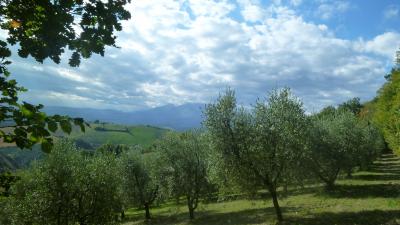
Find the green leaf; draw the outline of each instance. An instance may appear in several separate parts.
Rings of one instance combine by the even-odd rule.
[[[60,124],[61,128],[63,131],[64,132],[70,134],[72,130],[72,127],[70,122],[66,120],[61,120]]]
[[[43,139],[41,144],[41,148],[43,152],[48,153],[50,153],[52,149],[53,145],[52,139]]]
[[[34,135],[30,135],[29,137],[29,141],[33,143],[37,143],[39,141],[38,137],[37,137]]]
[[[85,123],[83,119],[81,118],[74,118],[74,124],[77,126],[79,126],[82,132],[85,132]]]
[[[57,123],[54,121],[49,121],[48,124],[48,128],[52,133],[53,131],[53,133],[57,131],[58,127]]]

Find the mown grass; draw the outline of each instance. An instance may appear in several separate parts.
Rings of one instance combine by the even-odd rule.
[[[146,147],[150,145],[157,139],[169,130],[150,126],[126,126],[114,124],[108,124],[104,125],[98,124],[91,124],[84,133],[76,129],[67,137],[74,139],[79,139],[84,141],[96,147],[103,144],[117,144],[136,145],[140,145]],[[104,131],[97,130],[96,128],[104,128]]]
[[[279,199],[284,214],[285,224],[304,225],[389,225],[400,224],[400,158],[390,155],[384,155],[381,159],[374,163],[370,170],[355,173],[351,179],[340,179],[337,183],[337,188],[333,191],[328,192],[319,184],[308,186],[291,191],[288,197]],[[151,210],[153,218],[151,221],[144,221],[144,212],[136,209],[128,210],[126,225],[147,224],[171,225],[176,224],[182,225],[187,224],[207,225],[242,224],[276,224],[274,209],[269,199],[245,200],[239,200],[202,204],[195,214],[196,218],[192,221],[188,220],[187,210],[184,204],[177,206],[173,204],[166,204]]]

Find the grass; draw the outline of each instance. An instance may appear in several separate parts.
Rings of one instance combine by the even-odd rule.
[[[91,124],[83,134],[79,129],[75,129],[68,137],[74,139],[78,139],[87,143],[95,147],[99,146],[106,143],[113,144],[140,145],[146,147],[152,144],[155,140],[159,138],[169,130],[150,126],[126,126],[114,124],[105,124],[104,126],[100,124]],[[97,128],[101,128],[105,130],[95,129]],[[58,133],[60,135],[64,135],[66,134]]]
[[[308,186],[302,189],[293,190],[288,197],[279,199],[284,214],[285,224],[296,225],[391,225],[400,224],[400,158],[390,155],[383,155],[381,159],[377,160],[370,170],[355,173],[351,179],[338,179],[336,190],[327,193],[321,185]],[[200,225],[249,224],[276,224],[274,209],[269,199],[247,200],[238,200],[205,204],[201,204],[195,215],[196,217],[193,221],[189,221],[185,205],[166,204],[151,210],[153,218],[150,222],[144,222],[144,211],[130,208],[127,213],[127,222],[123,225],[151,224],[170,225],[175,224],[179,225],[190,224]]]
[[[82,133],[78,127],[74,127],[72,133],[68,135],[60,131],[56,132],[54,136],[59,137],[66,137],[75,140],[78,147],[92,150],[103,144],[123,144],[132,146],[139,145],[146,147],[150,146],[155,140],[159,138],[169,130],[151,126],[126,126],[114,124],[105,124],[104,126],[100,124],[92,124],[86,128],[86,132]],[[26,149],[22,150],[15,146],[15,144],[5,144],[0,141],[0,167],[8,168],[12,170],[25,167],[29,165],[31,161],[39,159],[44,155],[40,149],[40,145],[35,145],[31,151]],[[13,160],[13,164],[7,160],[9,158]],[[95,129],[97,128],[105,128],[103,129]]]

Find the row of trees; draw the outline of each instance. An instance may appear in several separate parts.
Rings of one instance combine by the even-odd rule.
[[[214,103],[207,106],[205,113],[205,125],[211,141],[214,157],[218,158],[219,171],[223,171],[225,176],[230,178],[245,190],[258,190],[254,187],[267,189],[271,196],[278,220],[282,222],[283,218],[279,205],[277,191],[278,187],[285,186],[289,183],[305,177],[309,171],[326,184],[327,189],[332,189],[339,173],[344,170],[350,176],[354,168],[359,167],[365,168],[379,155],[384,147],[384,142],[378,130],[367,121],[360,120],[357,116],[360,106],[358,99],[351,100],[337,108],[329,107],[314,115],[307,116],[300,100],[291,94],[289,89],[273,91],[266,99],[258,101],[250,110],[237,106],[234,92],[229,90]]]
[[[400,91],[399,93],[400,85],[400,63],[386,76],[387,81],[379,90],[376,97],[371,101],[367,103],[361,112],[362,116],[370,120],[379,127],[383,134],[390,148],[394,150],[396,153],[400,153]],[[400,62],[400,56],[396,59]]]
[[[13,185],[11,195],[2,206],[0,224],[78,224],[82,225],[97,224],[112,224],[118,221],[120,217],[124,217],[124,210],[132,206],[142,208],[145,212],[145,218],[150,219],[150,206],[169,199],[180,201],[183,196],[186,201],[190,218],[194,219],[194,211],[198,206],[200,198],[211,192],[211,186],[207,179],[207,148],[204,136],[196,132],[187,132],[185,133],[169,133],[150,150],[120,145],[103,145],[94,152],[89,152],[79,149],[71,142],[67,140],[60,140],[55,146],[51,154],[47,155],[43,160],[35,163],[28,169],[18,174],[20,180]]]
[[[68,141],[59,142],[51,154],[21,174],[21,178],[12,189],[12,194],[5,209],[10,216],[6,224],[109,224],[115,222],[117,216],[130,206],[143,208],[146,220],[151,218],[150,209],[154,205],[167,200],[184,201],[187,206],[189,218],[193,220],[200,201],[216,197],[224,190],[233,189],[239,192],[256,192],[262,189],[269,191],[279,221],[283,220],[278,198],[278,188],[294,184],[300,180],[305,181],[316,178],[325,183],[328,189],[334,188],[335,181],[341,172],[350,176],[354,168],[366,168],[380,153],[383,147],[383,141],[377,129],[369,123],[357,117],[361,103],[356,98],[337,107],[329,107],[314,115],[306,115],[301,101],[291,94],[289,89],[275,90],[266,99],[258,101],[250,110],[237,106],[234,92],[229,90],[214,103],[208,105],[205,110],[204,131],[190,131],[182,133],[170,132],[154,144],[151,149],[131,148],[120,145],[104,145],[94,153],[80,151]],[[310,176],[310,172],[316,176]]]

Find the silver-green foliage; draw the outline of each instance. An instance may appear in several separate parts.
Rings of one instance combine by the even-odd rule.
[[[251,111],[236,106],[236,98],[234,92],[229,90],[214,103],[207,106],[205,113],[206,118],[204,123],[208,130],[212,143],[215,155],[214,158],[221,159],[222,161],[220,170],[227,173],[228,176],[239,184],[245,189],[252,191],[257,190],[257,187],[266,188],[271,194],[276,211],[278,220],[282,220],[281,212],[276,191],[281,184],[285,177],[294,174],[289,170],[294,170],[299,159],[302,156],[305,144],[305,137],[307,125],[307,118],[304,112],[302,104],[297,98],[292,95],[289,89],[274,90],[264,101],[258,101]]]
[[[121,169],[123,181],[123,191],[126,196],[128,205],[132,205],[138,207],[144,207],[146,214],[146,219],[150,219],[150,208],[154,201],[161,197],[161,187],[160,183],[163,179],[159,177],[162,173],[158,173],[158,154],[153,152],[147,153],[143,153],[137,149],[134,149],[127,152],[121,156]]]
[[[54,146],[54,151],[50,154],[42,161],[36,163],[28,170],[21,173],[21,179],[13,188],[13,194],[8,200],[8,205],[5,209],[9,212],[10,218],[10,224],[36,224],[40,225],[49,224],[61,224],[65,225],[72,224],[88,225],[93,224],[113,224],[115,220],[115,212],[120,211],[120,202],[119,187],[120,181],[117,175],[116,162],[115,157],[110,154],[106,154],[94,156],[85,156],[71,143],[67,141],[61,141]]]
[[[190,219],[194,219],[194,212],[198,206],[201,197],[206,195],[210,186],[207,176],[207,169],[208,165],[207,154],[208,146],[203,135],[195,131],[189,131],[184,133],[180,133],[170,132],[162,138],[158,144],[158,150],[161,156],[159,164],[163,167],[162,173],[166,179],[165,185],[167,186],[171,196],[177,199],[182,196],[186,198]]]
[[[312,123],[310,128],[309,157],[309,163],[306,164],[321,181],[325,182],[328,188],[333,188],[336,179],[341,171],[347,172],[350,176],[352,171],[357,166],[370,164],[380,153],[383,148],[383,142],[378,130],[368,123],[359,119],[351,111],[345,110],[335,110],[329,113],[318,114],[312,117]]]

